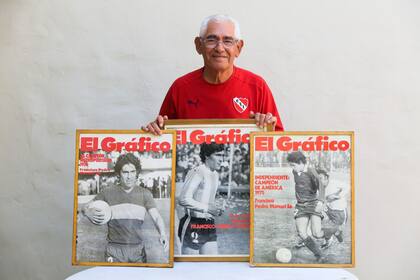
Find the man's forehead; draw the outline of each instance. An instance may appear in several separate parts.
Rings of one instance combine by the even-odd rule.
[[[212,154],[218,156],[223,156],[224,155],[224,151],[219,151]]]
[[[125,171],[129,171],[134,169],[135,170],[136,170],[136,166],[135,168],[134,164],[130,163],[126,163],[128,164],[123,165],[122,170]]]
[[[208,24],[207,29],[205,35],[205,37],[211,36],[228,37],[234,37],[235,31],[234,29],[235,27],[233,23],[229,21],[210,21]]]

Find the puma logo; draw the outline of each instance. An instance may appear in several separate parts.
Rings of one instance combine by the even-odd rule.
[[[196,107],[197,108],[198,108],[199,100],[200,99],[196,99],[194,100],[188,99],[187,102],[188,105],[191,105]]]

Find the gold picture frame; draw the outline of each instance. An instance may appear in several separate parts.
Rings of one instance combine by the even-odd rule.
[[[212,261],[227,262],[238,261],[245,262],[249,261],[249,171],[249,134],[253,131],[273,131],[272,125],[261,128],[256,125],[255,120],[229,119],[206,119],[184,120],[165,120],[165,129],[177,130],[177,177],[175,202],[175,247],[174,251],[175,261]],[[204,142],[224,145],[222,166],[218,172],[220,184],[217,188],[216,195],[208,199],[223,205],[224,213],[214,217],[206,213],[206,215],[198,211],[207,212],[202,209],[193,210],[186,204],[179,203],[180,197],[184,201],[185,190],[191,186],[186,180],[196,172],[190,170],[206,165],[199,156],[200,146]],[[206,227],[215,229],[203,233],[190,229],[189,224],[197,228]],[[206,217],[209,221],[200,225],[192,224],[197,217]],[[242,158],[242,164],[234,160]],[[236,169],[241,169],[239,176]],[[204,240],[199,239],[204,235]],[[217,241],[213,240],[217,235]],[[206,250],[208,244],[210,249]],[[210,237],[205,237],[207,233]],[[180,222],[183,226],[179,226]]]
[[[163,131],[161,136],[155,136],[139,130],[76,130],[76,139],[74,193],[73,234],[72,247],[72,264],[84,266],[134,266],[157,267],[173,267],[174,217],[174,199],[176,140],[176,135],[174,131]],[[120,173],[114,172],[116,165]],[[119,254],[118,250],[128,253]]]
[[[337,132],[313,131],[290,131],[286,132],[263,132],[251,133],[251,198],[250,265],[262,267],[355,267],[355,220],[354,159],[354,132],[350,131]]]

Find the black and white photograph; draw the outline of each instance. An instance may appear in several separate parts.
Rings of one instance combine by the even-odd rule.
[[[236,120],[233,124],[226,120],[207,122],[203,120],[193,122],[175,120],[167,122],[165,128],[177,130],[176,174],[175,249],[175,260],[184,261],[192,260],[211,261],[248,261],[249,255],[249,194],[250,165],[249,134],[253,131],[264,131],[251,121],[240,121]]]
[[[354,263],[354,231],[353,146],[353,132],[285,132],[283,133],[256,133],[251,136],[253,150],[251,158],[252,167],[251,178],[252,201],[251,230],[251,251],[250,264],[257,266],[292,266],[315,267],[352,267]]]
[[[159,137],[137,131],[109,131],[81,130],[77,133],[77,142],[75,180],[75,200],[73,248],[73,263],[77,265],[104,265],[169,267],[173,265],[173,203],[175,134],[166,132]]]

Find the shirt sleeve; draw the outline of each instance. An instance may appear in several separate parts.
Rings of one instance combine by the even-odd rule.
[[[169,119],[175,119],[177,118],[176,105],[174,101],[174,94],[176,90],[176,87],[175,82],[169,89],[160,108],[159,115],[163,116],[167,115]]]
[[[93,201],[100,200],[107,202],[108,202],[103,191],[99,193],[94,197]]]
[[[147,189],[146,188],[142,188],[144,191],[144,207],[148,210],[152,208],[157,208],[156,204],[151,192]]]
[[[317,191],[318,189],[318,199],[322,201],[325,201],[325,186],[322,186],[322,183],[321,185],[319,175],[314,168],[310,168],[309,171],[310,176],[312,185],[314,186]]]

